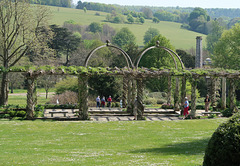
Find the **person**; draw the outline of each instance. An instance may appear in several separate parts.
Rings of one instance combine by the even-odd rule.
[[[185,97],[184,110],[183,115],[184,115],[183,119],[187,118],[187,117],[189,114],[188,110],[189,108],[189,104],[188,99],[189,98]]]
[[[95,106],[100,108],[100,97],[99,95],[96,99],[96,103],[98,104]]]
[[[205,103],[205,112],[208,112],[209,107],[210,103],[209,95],[207,95],[204,101]]]
[[[122,108],[122,98],[120,101],[120,108]]]
[[[107,98],[108,103],[108,107],[111,108],[111,105],[112,99],[110,95],[108,99]]]
[[[105,105],[105,97],[103,95],[103,98],[101,100],[101,107],[103,107],[104,109]]]

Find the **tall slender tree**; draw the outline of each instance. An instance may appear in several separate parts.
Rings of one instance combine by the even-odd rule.
[[[0,60],[3,67],[7,69],[12,66],[16,65],[19,61],[30,49],[36,52],[41,51],[46,47],[47,40],[49,35],[45,33],[38,32],[40,31],[38,30],[48,26],[48,21],[50,14],[49,9],[43,6],[37,5],[31,7],[27,0],[13,0],[15,1],[7,0],[2,0],[0,3]],[[8,73],[4,72],[2,75],[1,90],[0,105],[6,105],[8,100]]]

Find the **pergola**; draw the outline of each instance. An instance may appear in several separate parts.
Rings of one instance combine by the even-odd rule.
[[[132,113],[135,108],[137,111],[137,119],[140,120],[144,119],[143,115],[144,111],[143,100],[143,80],[150,78],[158,78],[162,76],[168,77],[169,84],[168,89],[168,101],[171,96],[171,85],[172,77],[176,77],[176,85],[174,99],[174,105],[175,109],[179,109],[179,105],[183,106],[185,95],[186,97],[186,80],[188,79],[192,85],[191,90],[191,116],[196,117],[196,96],[197,82],[199,78],[208,76],[211,80],[210,91],[210,95],[213,106],[216,100],[216,83],[217,79],[222,78],[223,82],[222,97],[222,108],[226,107],[226,87],[226,79],[229,79],[230,83],[230,88],[229,92],[230,96],[230,108],[233,109],[235,105],[234,101],[235,97],[235,85],[234,80],[240,78],[240,71],[233,70],[217,69],[185,69],[180,57],[173,51],[165,47],[159,46],[158,41],[156,45],[145,49],[140,55],[135,66],[125,51],[118,47],[114,46],[107,42],[107,44],[99,47],[90,52],[85,61],[85,66],[73,66],[67,67],[63,66],[57,67],[52,66],[30,67],[12,67],[8,69],[0,68],[0,72],[18,72],[24,75],[27,80],[27,119],[34,119],[33,115],[35,103],[37,97],[35,84],[37,77],[45,75],[73,75],[78,77],[78,98],[79,114],[78,116],[80,120],[86,120],[90,119],[88,112],[88,78],[95,75],[123,76],[123,91],[122,93],[123,107],[127,107],[128,112]],[[120,51],[125,58],[128,66],[123,68],[116,68],[88,67],[88,61],[95,52],[104,47],[111,47]],[[169,53],[175,64],[175,68],[173,69],[139,68],[138,65],[142,57],[149,49],[163,49]],[[179,83],[179,79],[181,79],[181,90],[180,101],[179,98],[179,91],[180,87]],[[181,63],[181,68],[178,70],[176,59]],[[135,100],[137,100],[137,105],[135,101]]]

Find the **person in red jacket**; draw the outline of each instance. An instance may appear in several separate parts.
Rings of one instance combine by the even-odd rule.
[[[112,99],[110,95],[108,99],[107,100],[109,109],[110,107],[111,109],[111,105]]]

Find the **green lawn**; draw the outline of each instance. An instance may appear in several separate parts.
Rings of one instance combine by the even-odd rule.
[[[72,165],[148,165],[174,165],[178,166],[201,165],[203,161],[204,151],[210,137],[219,124],[227,119],[208,119],[206,120],[191,120],[169,121],[137,121],[99,122],[94,122],[44,121],[37,120],[35,121],[16,121],[0,120],[0,163],[5,166],[10,165]]]
[[[186,49],[195,48],[196,44],[196,36],[203,36],[203,44],[205,44],[205,39],[206,35],[201,34],[183,29],[180,28],[181,24],[179,23],[170,22],[162,21],[158,24],[152,22],[152,20],[145,20],[145,22],[143,25],[137,24],[119,24],[107,23],[108,24],[112,27],[118,30],[122,28],[123,27],[127,27],[133,32],[136,37],[138,46],[143,46],[143,37],[148,28],[150,27],[158,29],[161,34],[168,38],[175,47],[177,49]],[[98,16],[95,15],[96,11],[92,11],[88,10],[85,14],[83,10],[67,8],[55,7],[48,7],[51,9],[52,13],[52,18],[50,21],[51,24],[54,24],[63,25],[64,22],[68,20],[73,20],[82,25],[88,25],[93,22],[98,22],[105,23],[104,21],[106,17],[107,13],[101,12],[97,12],[101,14]]]

